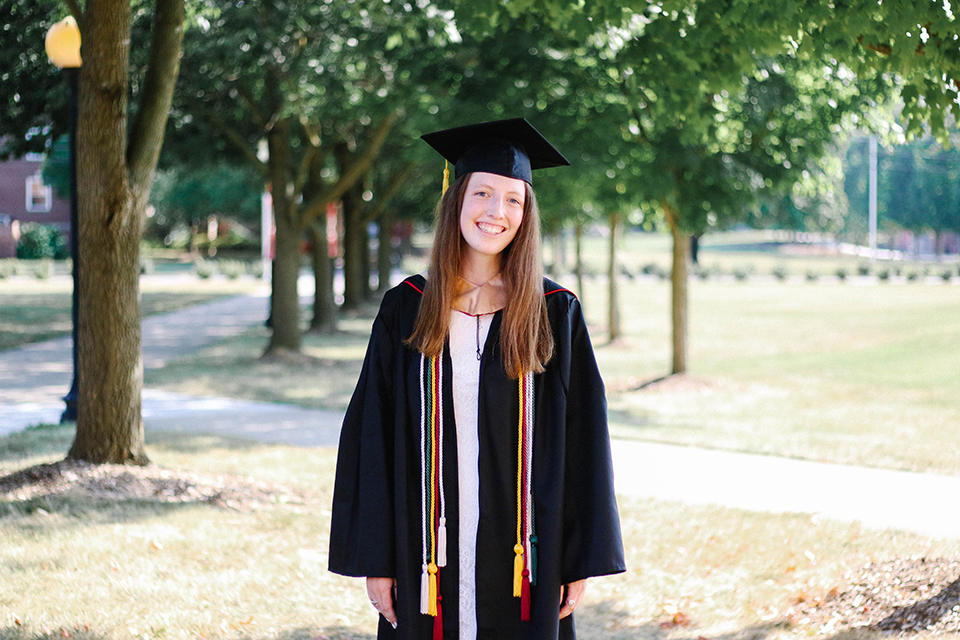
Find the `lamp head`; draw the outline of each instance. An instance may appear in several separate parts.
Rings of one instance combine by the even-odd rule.
[[[60,68],[79,68],[82,64],[80,54],[81,38],[80,31],[75,19],[70,16],[51,26],[45,37],[45,47],[48,57],[54,65]]]

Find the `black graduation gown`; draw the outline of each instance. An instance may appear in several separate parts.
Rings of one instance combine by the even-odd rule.
[[[558,621],[561,585],[580,579],[625,571],[618,513],[614,493],[604,390],[578,300],[573,294],[545,278],[544,289],[556,350],[544,373],[535,376],[535,415],[532,484],[538,559],[537,584],[531,588],[531,620],[520,621],[520,599],[512,596],[516,527],[518,382],[508,378],[500,362],[499,335],[502,311],[495,314],[481,358],[479,424],[480,519],[477,540],[476,582],[478,638],[502,640],[575,638],[573,615]],[[340,440],[332,512],[329,570],[347,576],[396,578],[396,631],[381,616],[378,638],[432,639],[434,618],[420,613],[420,580],[422,561],[420,464],[420,354],[402,343],[412,332],[425,281],[414,275],[386,293],[375,321],[359,381],[346,413]],[[445,640],[458,638],[458,565],[457,458],[451,375],[445,373],[442,388],[444,419],[444,475],[449,561],[438,573]],[[451,372],[449,351],[444,352],[444,372]]]

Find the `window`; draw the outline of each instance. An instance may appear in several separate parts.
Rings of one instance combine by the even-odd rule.
[[[26,178],[26,209],[30,212],[49,212],[52,207],[52,188],[44,183],[41,175],[37,174]]]

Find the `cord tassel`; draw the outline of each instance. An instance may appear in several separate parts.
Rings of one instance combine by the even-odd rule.
[[[443,627],[441,603],[442,597],[438,593],[436,604],[437,613],[434,619],[433,634],[433,640],[443,640]]]
[[[513,597],[520,597],[522,592],[522,576],[524,569],[523,549],[522,545],[518,544],[514,547],[515,555],[514,570],[513,593]]]
[[[522,573],[521,606],[521,621],[530,621],[531,598],[529,572],[525,570]]]
[[[420,612],[425,615],[429,613],[429,577],[427,565],[424,564],[421,576],[420,603]]]
[[[445,194],[449,187],[449,177],[450,175],[448,162],[446,160],[443,174],[443,178],[442,191],[441,195]]]
[[[428,569],[429,574],[428,587],[428,615],[435,616],[437,615],[437,566],[433,563],[431,563]]]
[[[441,516],[437,536],[437,567],[443,567],[447,565],[447,539],[446,518]]]
[[[537,542],[537,535],[532,535],[530,539],[530,584],[534,586],[538,583],[536,581],[537,571],[537,550],[536,546]]]

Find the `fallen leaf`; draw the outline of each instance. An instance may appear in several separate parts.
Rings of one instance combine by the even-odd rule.
[[[158,551],[163,549],[163,545],[158,541],[154,540],[151,540],[150,545],[154,550],[158,550]]]

